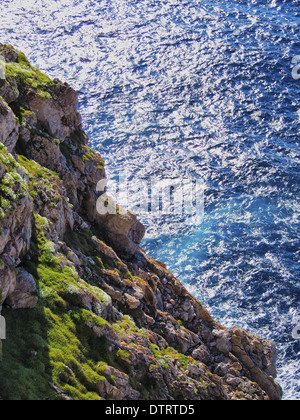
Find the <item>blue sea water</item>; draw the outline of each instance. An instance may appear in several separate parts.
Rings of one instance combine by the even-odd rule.
[[[300,340],[293,338],[293,330],[300,314],[300,251],[299,247],[300,225],[300,156],[299,145],[300,123],[300,81],[296,65],[300,60],[299,24],[300,20],[300,0],[22,0],[2,0],[0,4],[1,16],[0,41],[10,43],[23,50],[34,63],[51,76],[66,80],[80,92],[80,108],[91,143],[105,158],[110,179],[126,167],[131,189],[131,203],[137,202],[141,182],[156,179],[164,180],[172,174],[179,179],[187,176],[202,181],[204,188],[204,218],[193,224],[186,223],[185,215],[139,214],[149,230],[142,246],[154,257],[166,262],[168,267],[209,310],[217,320],[227,327],[239,325],[276,342],[279,354],[278,372],[285,399],[300,399]]]

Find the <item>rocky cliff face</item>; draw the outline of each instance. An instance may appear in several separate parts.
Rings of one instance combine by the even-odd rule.
[[[24,55],[10,46],[0,45],[0,53],[6,60],[6,79],[0,81],[0,298],[7,324],[7,339],[4,345],[0,379],[0,395],[2,399],[226,399],[281,399],[281,390],[274,380],[276,376],[276,350],[274,344],[239,328],[228,330],[216,323],[205,309],[161,263],[150,258],[139,246],[145,230],[132,213],[115,210],[115,214],[98,214],[97,202],[104,191],[99,191],[99,182],[106,177],[102,157],[88,147],[88,139],[81,126],[81,118],[77,110],[77,93],[69,86],[57,80],[51,80],[30,64]]]

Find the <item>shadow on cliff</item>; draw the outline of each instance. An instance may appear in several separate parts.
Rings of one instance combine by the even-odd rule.
[[[52,369],[50,361],[50,349],[48,337],[49,323],[46,316],[46,309],[44,305],[44,299],[40,298],[37,305],[34,309],[12,309],[4,303],[4,305],[2,313],[6,320],[6,339],[3,343],[3,357],[0,363],[0,399],[7,400],[38,400],[57,399],[57,394],[50,385],[52,382]],[[25,269],[33,275],[37,284],[37,289],[40,290],[39,276],[37,270],[38,261],[23,260],[22,264]],[[35,235],[35,227],[33,231]]]
[[[50,383],[52,383],[52,371],[49,354],[48,333],[47,335],[48,324],[42,300],[41,298],[34,309],[24,309],[14,310],[4,306],[3,310],[3,314],[6,320],[6,327],[7,335],[6,339],[3,343],[3,358],[0,364],[0,398],[4,400],[52,400],[57,398],[57,393],[51,388]],[[38,279],[38,274],[31,271],[35,278]]]
[[[55,393],[51,389],[49,383],[51,380],[51,370],[47,338],[46,319],[43,312],[43,308],[39,304],[35,309],[25,310],[12,310],[5,307],[4,314],[7,325],[7,338],[3,345],[3,359],[0,363],[0,395],[3,400],[37,400],[52,399],[56,397]]]

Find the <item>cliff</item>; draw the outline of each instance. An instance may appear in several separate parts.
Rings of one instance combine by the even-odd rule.
[[[88,138],[82,129],[81,118],[77,110],[78,101],[77,94],[70,86],[56,79],[52,80],[31,65],[23,54],[12,47],[0,44],[0,53],[5,59],[6,78],[0,81],[0,286],[2,311],[7,323],[7,338],[3,345],[3,357],[0,363],[0,399],[185,399],[190,400],[281,399],[281,390],[274,380],[276,376],[276,345],[239,328],[227,329],[216,323],[205,309],[161,263],[150,258],[139,245],[145,233],[144,228],[133,214],[116,209],[115,214],[98,214],[97,202],[105,191],[99,191],[99,181],[106,178],[103,160],[100,155],[88,147]]]

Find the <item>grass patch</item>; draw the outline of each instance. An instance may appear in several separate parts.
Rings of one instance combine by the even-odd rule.
[[[26,196],[27,188],[27,183],[21,175],[22,173],[22,169],[18,163],[14,158],[7,150],[4,145],[0,144],[0,162],[3,166],[6,172],[0,180],[0,220],[4,218],[6,214],[11,212],[19,205],[21,200]]]
[[[76,271],[73,267],[62,264],[64,260],[64,256],[57,253],[54,244],[46,238],[49,227],[49,221],[35,214],[35,224],[32,247],[34,257],[25,264],[26,269],[34,276],[38,284],[39,294],[39,303],[35,309],[15,311],[5,308],[4,315],[7,321],[7,339],[4,344],[3,360],[1,364],[0,387],[0,398],[10,400],[35,400],[71,398],[75,400],[101,400],[98,391],[99,383],[104,380],[103,374],[108,363],[114,366],[116,355],[108,347],[112,344],[104,337],[96,338],[91,328],[86,327],[88,322],[99,328],[113,328],[107,321],[100,316],[82,307],[81,293],[91,293],[104,304],[111,304],[110,297],[100,289],[79,279]]]
[[[61,182],[58,176],[55,172],[49,170],[43,167],[34,161],[28,159],[22,155],[18,155],[18,160],[21,166],[26,169],[29,179],[28,187],[28,191],[36,207],[39,208],[46,203],[50,208],[56,206],[61,200]]]
[[[8,80],[13,77],[16,81],[19,90],[21,94],[26,94],[29,89],[30,88],[34,89],[39,95],[50,100],[52,96],[48,89],[55,85],[52,80],[38,69],[30,65],[25,56],[21,54],[17,63],[6,63],[6,75]]]

